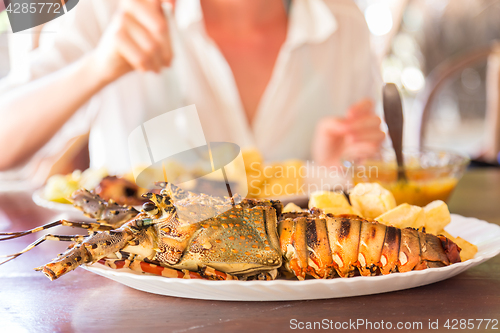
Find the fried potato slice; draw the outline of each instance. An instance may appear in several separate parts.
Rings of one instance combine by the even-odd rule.
[[[352,206],[360,213],[362,217],[373,219],[396,207],[396,201],[392,193],[384,188],[379,183],[359,183],[351,190],[349,196]]]
[[[345,196],[342,192],[317,191],[312,193],[309,201],[309,208],[314,208],[314,207],[322,209],[326,213],[331,213],[335,215],[341,215],[345,214],[354,215],[359,215],[358,211],[350,205]]]
[[[54,175],[49,178],[43,190],[43,197],[48,200],[61,203],[70,204],[69,198],[73,192],[80,188],[79,181],[82,173],[78,170],[68,175]]]
[[[451,218],[450,213],[447,204],[441,200],[437,200],[430,203],[424,207],[425,221],[425,226],[426,232],[436,235],[440,233],[444,230],[445,226],[451,222]]]
[[[461,261],[463,262],[470,259],[473,259],[478,250],[477,246],[471,243],[460,237],[454,237],[450,234],[447,232],[443,230],[440,234],[444,235],[455,243],[461,248],[460,255]]]
[[[65,175],[57,174],[52,176],[48,179],[43,191],[43,197],[48,200],[61,203],[69,204],[72,202],[68,199],[71,197],[72,193],[81,188],[91,190],[98,186],[102,179],[109,175],[107,168],[93,169],[90,168],[82,172],[80,170],[76,170],[69,174]]]
[[[284,208],[282,212],[284,213],[289,212],[301,212],[302,210],[303,209],[294,203],[290,202]]]
[[[248,195],[251,197],[258,197],[261,192],[261,188],[265,178],[263,174],[263,157],[257,149],[245,149],[241,151],[244,162],[248,185]]]
[[[264,198],[284,196],[288,195],[301,194],[302,189],[304,182],[303,176],[301,174],[301,169],[304,165],[304,161],[293,159],[272,163],[265,163],[261,154],[257,149],[244,149],[242,152],[248,185],[248,196],[254,198]]]
[[[409,227],[414,228],[422,228],[425,224],[425,216],[423,208],[416,206],[411,205],[404,203],[389,211],[388,211],[374,219],[379,222],[387,225],[391,225],[401,229]]]
[[[266,177],[262,184],[262,192],[260,197],[271,197],[301,194],[301,188],[304,181],[300,174],[300,170],[304,164],[303,161],[297,160],[288,160],[280,162],[274,163],[264,166],[263,171],[263,175]]]

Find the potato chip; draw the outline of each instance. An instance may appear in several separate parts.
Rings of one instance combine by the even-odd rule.
[[[425,217],[423,208],[416,206],[411,205],[404,203],[374,219],[379,222],[387,225],[391,225],[398,228],[405,228],[409,227],[416,228],[422,228],[425,224]]]
[[[317,191],[317,192],[312,193],[309,202],[309,208],[314,208],[314,207],[322,209],[326,213],[331,213],[335,215],[349,214],[352,215],[359,215],[359,212],[350,205],[345,196],[342,192]]]
[[[349,196],[352,206],[360,213],[362,217],[373,219],[396,207],[396,201],[392,193],[384,188],[379,183],[359,183],[350,191]]]
[[[439,233],[451,222],[451,218],[450,213],[447,204],[440,200],[437,200],[430,203],[424,207],[425,220],[425,224],[426,232],[437,235]]]
[[[282,212],[284,213],[289,212],[299,212],[303,211],[301,207],[300,207],[294,203],[290,202],[284,208]]]

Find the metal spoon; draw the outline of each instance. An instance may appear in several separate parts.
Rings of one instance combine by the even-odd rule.
[[[383,104],[385,120],[388,126],[389,136],[390,136],[395,153],[398,167],[398,182],[407,182],[407,179],[404,167],[404,161],[402,151],[403,127],[403,114],[401,98],[396,85],[392,83],[387,83],[383,89]]]

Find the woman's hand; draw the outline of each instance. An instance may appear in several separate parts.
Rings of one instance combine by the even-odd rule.
[[[379,151],[381,145],[386,135],[380,129],[381,120],[375,113],[372,101],[368,99],[364,99],[351,107],[348,111],[345,118],[328,117],[324,118],[318,123],[312,149],[313,158],[316,163],[327,166],[335,165],[339,165],[341,158],[355,159],[372,155]]]
[[[133,70],[158,72],[165,66],[169,66],[172,58],[172,51],[167,20],[162,9],[162,0],[121,0],[120,9],[102,37],[98,47],[91,56],[97,68],[102,75],[103,80],[110,82]]]

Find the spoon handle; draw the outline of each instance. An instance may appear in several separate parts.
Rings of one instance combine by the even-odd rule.
[[[401,98],[396,85],[392,83],[387,83],[383,89],[383,104],[385,120],[387,124],[389,133],[396,156],[398,167],[398,181],[407,181],[406,175],[404,169],[404,163],[402,151],[403,131],[403,114]]]

